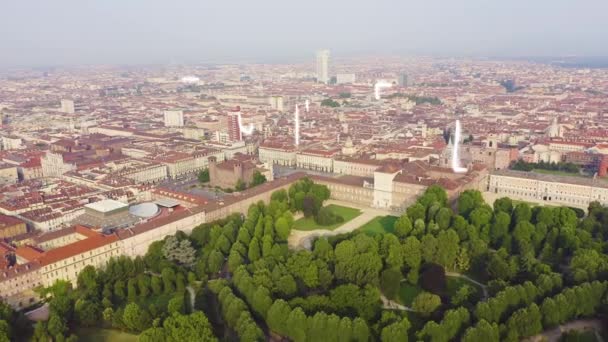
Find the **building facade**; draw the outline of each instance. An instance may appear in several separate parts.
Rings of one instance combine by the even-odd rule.
[[[184,120],[183,111],[181,110],[167,110],[165,111],[164,112],[164,125],[167,127],[180,127],[184,126]]]
[[[316,70],[317,82],[328,84],[330,79],[329,76],[330,50],[319,50],[316,55]]]
[[[604,205],[608,205],[608,183],[598,179],[589,179],[577,177],[560,176],[530,172],[507,170],[502,170],[491,173],[489,181],[488,191],[494,194],[539,203],[571,206],[586,209],[591,201],[598,201]]]

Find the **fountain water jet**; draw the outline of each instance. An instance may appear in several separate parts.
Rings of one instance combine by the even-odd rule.
[[[295,134],[295,146],[299,146],[300,130],[299,109],[297,103],[295,106],[294,120],[295,122],[294,136]]]
[[[247,135],[251,135],[253,133],[254,129],[255,128],[253,124],[249,124],[248,128],[247,126],[246,128],[242,123],[242,118],[240,110],[237,115],[238,115],[238,124],[240,129],[241,137],[240,137],[242,140],[242,136],[243,134]]]
[[[454,143],[452,153],[452,168],[455,173],[465,173],[469,170],[460,165],[459,148],[461,136],[461,128],[460,121],[456,120],[455,130],[454,137]]]
[[[374,86],[374,95],[376,100],[380,100],[381,96],[381,90],[383,89],[392,87],[392,83],[382,80],[379,80]]]

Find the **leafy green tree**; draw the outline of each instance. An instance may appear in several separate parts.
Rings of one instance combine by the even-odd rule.
[[[139,274],[137,277],[137,289],[141,298],[146,298],[149,296],[150,292],[151,281],[149,276],[145,274]]]
[[[481,206],[474,209],[470,212],[469,221],[476,227],[481,227],[485,226],[489,224],[492,218],[492,212],[489,207],[485,206]]]
[[[511,222],[511,215],[501,210],[495,213],[491,227],[490,232],[490,240],[494,246],[498,246],[502,241],[509,231],[509,227]]]
[[[340,107],[340,104],[336,101],[333,100],[329,98],[321,101],[321,106],[336,108],[334,107]]]
[[[137,297],[137,280],[133,278],[132,278],[128,280],[127,287],[127,297],[129,302],[133,302],[136,301]]]
[[[171,268],[167,267],[163,269],[161,273],[161,277],[163,281],[163,288],[165,293],[172,293],[175,289],[175,284],[176,276],[175,271]]]
[[[512,263],[501,253],[491,253],[487,266],[487,271],[489,276],[493,279],[497,279],[508,280],[515,276],[517,270],[516,266]]]
[[[402,275],[399,269],[392,268],[383,271],[381,275],[381,285],[382,291],[385,296],[390,299],[394,299],[396,298],[400,288],[400,284],[402,277]]]
[[[255,290],[251,304],[252,310],[262,317],[266,317],[266,315],[273,302],[271,297],[270,292],[266,287],[260,286]]]
[[[152,292],[156,295],[160,295],[163,291],[162,280],[161,278],[156,276],[152,276],[151,279],[151,286]]]
[[[225,260],[224,255],[220,252],[215,250],[210,253],[207,266],[210,274],[217,274],[221,269],[223,265]]]
[[[469,270],[470,266],[470,258],[468,250],[466,247],[461,247],[458,249],[458,253],[455,260],[455,264],[453,268],[463,273]]]
[[[453,214],[452,210],[451,209],[446,207],[441,207],[443,208],[440,208],[435,217],[435,222],[439,225],[439,229],[443,230],[447,229],[450,225]]]
[[[239,178],[236,183],[235,188],[236,191],[242,191],[246,189],[247,188],[247,184],[241,179]]]
[[[248,258],[250,262],[254,262],[261,258],[261,254],[260,245],[258,240],[255,236],[251,241],[249,247],[248,254]]]
[[[516,224],[522,222],[530,222],[532,216],[532,212],[530,206],[526,203],[523,203],[523,202],[516,205],[513,212],[513,222]]]
[[[404,238],[408,236],[411,232],[413,228],[412,223],[408,216],[407,215],[403,215],[397,219],[394,224],[394,231],[395,235],[401,238]]]
[[[282,335],[286,335],[288,331],[288,327],[287,320],[292,310],[289,306],[284,300],[279,299],[274,301],[267,313],[267,322],[271,330],[278,333]]]
[[[188,315],[181,315],[177,314],[169,317],[164,321],[162,328],[151,328],[143,332],[138,338],[141,342],[155,342],[168,341],[172,342],[189,341],[197,341],[214,342],[218,340],[213,334],[210,323],[202,312],[198,311]]]
[[[167,305],[167,312],[171,315],[178,313],[180,314],[184,314],[186,309],[185,305],[185,301],[184,294],[182,293],[177,293],[174,297],[170,299]]]
[[[48,323],[47,325],[48,333],[52,336],[64,335],[68,330],[65,320],[61,316],[57,315],[59,314],[51,313],[49,317]]]
[[[128,303],[125,308],[122,319],[126,327],[130,330],[136,332],[140,332],[148,328],[151,324],[151,319],[146,311],[141,309],[138,304],[134,303]]]
[[[507,197],[503,197],[495,200],[493,205],[495,213],[502,212],[506,214],[510,217],[513,210],[513,204],[511,199]]]
[[[275,224],[275,228],[277,235],[277,240],[280,241],[286,241],[290,233],[291,229],[289,224],[286,218],[282,217],[281,217],[279,218],[278,218]]]
[[[467,218],[472,211],[476,208],[480,207],[484,202],[482,196],[480,192],[476,190],[465,190],[460,196],[457,203],[458,207],[458,211],[461,216]]]
[[[167,259],[182,265],[186,266],[190,266],[194,264],[196,255],[196,251],[192,246],[190,240],[186,239],[179,241],[177,237],[173,236],[169,236],[166,240],[162,248],[163,256]]]
[[[230,253],[228,257],[228,269],[233,272],[241,265],[244,263],[244,259],[241,255],[240,253],[233,249]]]
[[[410,327],[410,323],[407,318],[403,318],[400,322],[393,323],[383,328],[381,332],[381,341],[391,342],[408,341],[408,331]]]
[[[198,179],[200,183],[206,183],[210,181],[210,176],[208,168],[201,170],[198,175]]]
[[[439,296],[426,292],[422,292],[415,297],[412,303],[412,309],[417,312],[424,316],[428,316],[441,306],[441,300]]]
[[[513,313],[507,322],[508,338],[516,338],[531,336],[540,333],[542,330],[541,314],[537,305],[533,303],[527,308],[523,308]]]
[[[126,297],[125,289],[125,285],[124,281],[120,280],[119,280],[114,283],[114,296],[120,301],[124,300]]]
[[[462,286],[461,286],[454,295],[451,299],[452,304],[456,306],[465,304],[466,303],[473,293],[473,288],[466,284]]]
[[[294,295],[296,293],[297,289],[297,285],[293,277],[293,276],[289,275],[284,275],[280,277],[278,284],[277,282],[276,288],[277,292],[284,297],[290,297]]]
[[[88,265],[79,272],[77,281],[77,285],[83,296],[93,298],[98,298],[100,293],[100,288],[99,281],[96,269],[92,266]]]
[[[448,229],[440,232],[437,238],[437,243],[436,254],[434,258],[437,263],[444,266],[444,268],[449,268],[453,269],[455,264],[456,258],[458,256],[459,248],[459,238],[457,233],[453,229]]]
[[[431,234],[426,234],[422,239],[420,248],[422,252],[422,256],[425,262],[435,262],[437,253],[438,246],[438,242],[436,238]]]
[[[425,220],[424,219],[426,210],[424,206],[419,203],[415,203],[415,204],[407,208],[406,213],[407,211],[407,216],[412,220],[410,221],[414,222],[419,219]]]
[[[264,183],[267,181],[266,176],[260,173],[260,172],[256,170],[253,175],[251,186],[256,186]]]
[[[78,299],[75,304],[74,311],[76,319],[79,324],[83,326],[92,326],[98,323],[100,317],[101,311],[101,307],[95,302],[90,301],[86,299]]]
[[[480,320],[474,327],[471,327],[466,330],[462,340],[465,342],[476,342],[480,341],[495,342],[500,342],[500,334],[498,325],[495,323],[491,324],[484,320]]]

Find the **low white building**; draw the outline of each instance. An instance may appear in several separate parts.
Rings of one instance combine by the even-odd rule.
[[[292,146],[274,145],[268,144],[264,144],[259,147],[258,151],[259,155],[259,159],[261,162],[275,164],[283,166],[296,166],[296,149]]]
[[[502,196],[539,203],[572,206],[586,209],[591,201],[598,201],[604,205],[608,205],[608,183],[600,179],[585,178],[573,176],[562,176],[521,171],[507,170],[498,170],[490,174],[488,190],[490,193]]]

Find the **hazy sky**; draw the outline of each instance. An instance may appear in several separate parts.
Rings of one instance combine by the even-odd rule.
[[[608,0],[283,0],[4,0],[0,6],[0,66],[17,66],[111,63],[145,64],[149,63],[225,61],[300,61],[312,58],[316,49],[323,47],[331,48],[333,56],[377,55],[390,54],[472,56],[559,56],[567,55],[608,56]]]

